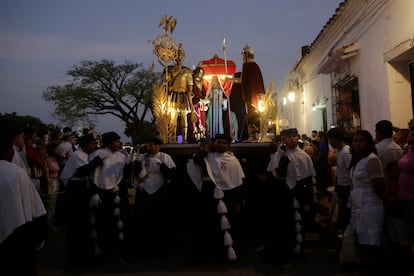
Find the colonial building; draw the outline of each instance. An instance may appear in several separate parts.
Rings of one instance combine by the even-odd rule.
[[[280,127],[297,127],[300,132],[309,134],[313,130],[326,130],[333,125],[339,125],[352,132],[361,128],[374,133],[375,122],[384,119],[391,120],[396,127],[406,128],[409,121],[413,117],[414,103],[414,15],[414,0],[345,0],[339,6],[312,43],[308,46],[302,47],[300,57],[287,76],[282,89],[277,92]]]

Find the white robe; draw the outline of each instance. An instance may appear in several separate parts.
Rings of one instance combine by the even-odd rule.
[[[4,160],[0,160],[0,243],[2,243],[15,229],[36,218],[46,214],[45,208],[37,191],[27,173],[25,170],[10,162]]]
[[[100,156],[103,160],[103,165],[95,169],[94,176],[94,182],[100,189],[107,190],[112,189],[120,183],[123,177],[123,167],[127,164],[128,160],[127,156],[119,151],[112,152],[109,148],[103,148],[97,150],[89,155],[89,160],[93,160],[96,156]]]
[[[207,172],[210,178],[215,184],[218,187],[223,190],[230,190],[239,186],[243,184],[243,180],[245,176],[244,172],[238,160],[232,152],[219,153],[217,152],[210,152],[205,159]]]
[[[69,179],[73,176],[77,169],[78,168],[85,165],[89,163],[88,158],[88,154],[84,152],[80,147],[79,149],[74,152],[70,157],[67,162],[60,176],[60,178],[66,187]]]
[[[316,176],[312,161],[309,155],[298,147],[294,149],[287,149],[286,154],[290,161],[288,165],[287,172],[286,183],[289,188],[292,189],[296,186],[296,182],[310,176]],[[276,170],[279,166],[279,162],[282,155],[283,154],[280,148],[272,157],[267,168],[267,171],[272,173],[276,177],[278,177]]]
[[[159,152],[153,155],[150,155],[142,159],[141,164],[142,168],[142,172],[147,175],[143,179],[141,184],[143,188],[148,194],[152,194],[156,192],[160,188],[161,188],[165,181],[164,177],[160,169],[160,162],[164,163],[168,168],[175,168],[176,166],[171,156],[163,152]]]

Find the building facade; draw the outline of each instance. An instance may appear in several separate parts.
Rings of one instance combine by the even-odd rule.
[[[395,126],[407,129],[407,124],[413,116],[414,104],[414,15],[414,0],[345,0],[340,4],[335,13],[327,22],[311,45],[302,47],[302,55],[288,74],[281,90],[278,92],[279,127],[297,127],[300,132],[309,134],[313,130],[327,131],[332,125],[344,127],[350,133],[362,128],[374,133],[374,126],[377,121],[385,119],[392,121]]]

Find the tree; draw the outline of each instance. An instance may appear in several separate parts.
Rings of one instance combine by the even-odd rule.
[[[49,131],[53,131],[57,129],[57,126],[51,125],[52,124],[47,125],[40,120],[39,118],[28,115],[17,115],[16,111],[11,113],[0,113],[0,130],[4,131],[8,131],[10,129],[8,128],[13,128],[17,126],[22,127],[30,127],[35,128],[39,135],[39,133],[45,133]]]
[[[100,61],[92,61],[84,60],[78,65],[74,65],[72,69],[67,71],[67,75],[73,77],[65,86],[51,86],[46,88],[42,95],[43,99],[48,102],[52,102],[55,106],[55,116],[61,121],[68,125],[72,125],[78,122],[87,122],[93,125],[96,120],[97,115],[101,115],[110,114],[117,117],[125,123],[125,135],[132,138],[133,143],[137,143],[143,135],[142,131],[149,128],[144,127],[144,122],[147,115],[151,115],[152,99],[152,86],[160,77],[159,73],[154,74],[144,68],[142,64],[136,63],[126,62],[120,65],[115,65],[114,61],[104,59]]]

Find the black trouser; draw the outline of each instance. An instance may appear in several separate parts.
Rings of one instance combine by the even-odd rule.
[[[78,181],[74,180],[70,180],[67,185],[66,192],[67,201],[66,212],[66,229],[67,241],[68,255],[71,265],[78,266],[76,265],[86,264],[93,255],[93,241],[91,235],[91,210],[89,206],[90,196],[90,191],[86,180],[82,180]]]
[[[35,247],[46,237],[45,228],[46,217],[42,216],[24,224],[13,231],[5,240],[0,243],[0,268],[2,275],[37,275],[36,270],[36,254]]]
[[[126,243],[128,237],[128,225],[129,207],[127,195],[122,188],[116,193],[111,190],[113,189],[106,190],[98,189],[98,193],[102,202],[99,207],[94,209],[94,211],[96,218],[96,230],[98,234],[97,242],[101,249],[105,252],[118,249],[121,250],[121,255],[125,249]],[[116,203],[115,199],[118,195],[120,198],[120,204]],[[115,215],[115,209],[119,208],[119,215]],[[119,229],[118,224],[121,220],[123,227]],[[120,238],[121,231],[124,236],[122,240]]]
[[[276,261],[283,258],[290,257],[294,244],[295,239],[294,230],[295,223],[294,220],[293,197],[293,192],[289,189],[284,181],[272,178],[267,184],[267,192],[265,197],[263,200],[267,204],[266,221],[264,230],[265,242],[265,249],[263,253],[263,257]]]
[[[137,250],[140,255],[150,255],[158,257],[166,257],[169,252],[172,239],[172,232],[171,217],[172,213],[171,208],[169,191],[167,185],[163,185],[159,190],[152,194],[147,193],[145,190],[139,191],[137,190],[135,202],[135,223],[136,235],[135,237]]]

